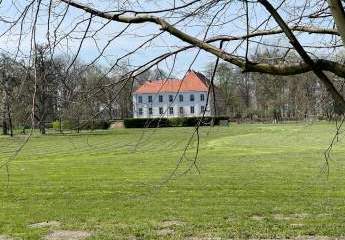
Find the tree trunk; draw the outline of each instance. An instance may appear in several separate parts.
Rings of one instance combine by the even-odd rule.
[[[7,103],[7,118],[10,132],[10,136],[13,137],[13,132],[12,119],[11,114],[10,107],[8,103],[8,100]]]
[[[333,17],[338,31],[341,37],[343,44],[345,44],[345,14],[343,6],[340,0],[327,0],[329,6]]]
[[[81,132],[80,131],[80,120],[78,116],[77,121],[77,133]]]
[[[3,120],[3,135],[8,135],[8,131],[7,122],[5,118]]]
[[[40,133],[42,134],[46,134],[46,131],[45,124],[42,120],[39,124]]]
[[[3,122],[2,126],[3,130],[3,135],[8,135],[8,131],[7,114],[7,93],[5,89],[3,92],[3,97],[2,101],[3,100],[2,104],[3,108],[2,107],[3,115]]]
[[[59,121],[59,132],[62,133],[62,126],[63,122],[62,124],[62,119],[60,116]]]

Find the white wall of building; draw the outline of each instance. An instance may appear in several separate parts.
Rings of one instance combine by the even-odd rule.
[[[202,105],[205,109],[207,96],[207,92],[191,92],[175,93],[164,93],[146,94],[133,93],[133,118],[148,118],[171,117],[193,117],[202,116]],[[211,107],[209,102],[205,115],[206,117],[211,115],[210,107]],[[173,102],[169,102],[169,95],[173,96]],[[194,101],[191,101],[190,96],[194,94]],[[152,98],[152,102],[149,102],[149,96],[153,97]],[[180,95],[183,96],[183,101],[180,101]],[[173,114],[169,111],[172,106],[173,110]],[[191,112],[191,107],[194,107],[194,113]],[[183,113],[180,112],[180,108],[183,108]],[[160,97],[158,96],[162,96],[162,102],[160,102]],[[160,107],[163,111],[161,115],[160,111]],[[204,95],[204,99],[203,101],[201,95]],[[140,104],[140,98],[141,97],[142,101]],[[152,111],[152,114],[149,113]]]

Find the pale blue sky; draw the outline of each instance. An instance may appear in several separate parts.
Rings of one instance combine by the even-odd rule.
[[[131,51],[155,34],[160,32],[158,27],[152,24],[143,24],[141,25],[133,25],[119,38],[110,44],[99,63],[106,66],[112,65],[116,59]],[[146,44],[140,51],[125,60],[130,62],[133,65],[139,65],[167,51],[186,44],[166,33],[165,33],[149,44]],[[107,44],[108,40],[120,32],[127,25],[112,22],[105,27],[95,36],[95,40],[90,38],[84,41],[79,56],[82,61],[86,63],[92,61],[99,52],[97,48],[101,48]],[[68,39],[64,39],[58,46],[57,54],[66,54],[73,55],[78,48],[80,40],[89,21],[84,21],[71,33]],[[245,19],[243,17],[223,25],[214,27],[209,31],[208,36],[212,36],[223,34],[234,36],[241,35],[246,33],[245,24]],[[177,25],[178,28],[192,35],[202,39],[205,33],[205,25],[209,22],[212,17],[205,15]],[[89,14],[70,8],[66,16],[57,33],[58,38],[69,32],[79,22],[88,18]],[[11,33],[0,38],[0,48],[4,51],[14,52],[18,45],[20,24],[18,24]],[[229,21],[244,13],[242,4],[238,1],[233,1],[229,6],[221,12],[216,22]],[[174,71],[174,75],[179,75],[188,69],[197,51],[193,50],[178,55],[176,61]],[[37,26],[37,42],[43,43],[47,43],[47,5],[42,5]],[[31,10],[28,14],[24,26],[24,31],[26,35],[22,37],[21,50],[26,56],[30,47],[31,36],[30,36],[32,20],[35,12]],[[266,11],[257,4],[250,4],[250,23],[253,30],[260,22],[267,17]],[[215,58],[209,54],[202,52],[197,59],[192,68],[202,72],[209,63],[214,62]],[[0,16],[8,16],[7,21],[11,18],[15,18],[17,11],[11,0],[4,0],[0,8]],[[169,8],[174,1],[164,1],[146,0],[141,10]],[[318,42],[329,42],[330,38],[326,36],[319,36],[311,37],[306,34],[298,34],[299,39],[306,45],[311,45]],[[102,9],[113,9],[119,7],[109,2],[119,2],[117,1],[81,1],[86,3],[97,2],[97,8]],[[89,36],[107,21],[95,17],[91,23]],[[283,45],[288,46],[288,44],[284,37],[265,37],[263,41],[270,44],[278,42]],[[65,4],[55,2],[56,5],[53,12],[62,14],[65,10]],[[51,39],[54,35],[52,31],[58,24],[60,18],[52,15],[51,34]],[[29,1],[27,0],[14,1],[18,9],[23,9]],[[226,45],[226,50],[230,52],[236,47],[238,42],[234,42]],[[172,61],[160,64],[160,67],[166,70],[172,66]],[[243,55],[245,43],[234,54]],[[329,53],[323,49],[312,52],[317,55]],[[329,27],[327,22],[319,21],[315,23],[320,26]],[[293,16],[288,16],[284,10],[280,13],[287,19],[293,19]],[[250,43],[252,54],[256,48],[256,43]],[[213,14],[221,9],[216,7],[208,14]],[[276,26],[272,19],[267,26],[271,27]],[[169,22],[173,23],[176,19],[168,18]],[[296,6],[296,1],[290,1],[294,6]],[[5,25],[1,25],[0,30],[4,30]],[[48,3],[49,1],[42,0],[43,3]],[[281,1],[271,1],[277,4]],[[178,0],[177,5],[182,4]],[[297,7],[294,11],[300,11]],[[253,40],[262,40],[259,38]]]

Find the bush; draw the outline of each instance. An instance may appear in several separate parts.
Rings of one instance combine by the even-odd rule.
[[[109,121],[101,120],[96,120],[94,121],[90,121],[82,122],[79,124],[79,128],[83,130],[87,130],[102,129],[108,129],[110,127],[111,123]],[[78,126],[74,127],[77,128],[77,127]]]
[[[53,122],[52,123],[52,127],[54,130],[58,130],[63,127],[60,127],[61,124],[60,121],[55,121]]]
[[[136,118],[138,119],[132,118],[127,118],[129,119],[124,119],[124,124],[126,128],[142,128],[149,127],[147,128],[164,127],[168,127],[169,125],[169,120],[166,118],[152,118],[154,119],[146,118]]]
[[[220,121],[223,120],[229,120],[229,117],[225,116],[219,116],[215,117],[204,117],[203,119],[200,117],[187,117],[165,118],[129,118],[124,120],[124,124],[126,128],[143,128],[148,127],[146,128],[165,127],[188,127],[195,126],[201,121],[200,125],[203,126],[207,126],[212,125],[213,120],[214,121],[213,125],[219,125]]]
[[[178,117],[174,118],[172,118],[168,119],[169,123],[169,126],[172,127],[179,127],[186,126],[186,118]]]
[[[103,129],[107,129],[110,127],[110,123],[111,122],[102,120],[88,121],[83,121],[78,123],[78,121],[72,121],[66,120],[62,122],[61,130],[75,130],[79,129],[80,130],[86,130]],[[56,130],[60,130],[60,121],[54,121],[52,124],[52,128]]]
[[[61,122],[57,120],[57,121],[52,122],[51,125],[51,126],[46,125],[48,129],[49,128],[51,127],[55,130],[61,130],[59,129],[65,130],[69,130],[73,129],[74,126],[72,122],[67,120]]]

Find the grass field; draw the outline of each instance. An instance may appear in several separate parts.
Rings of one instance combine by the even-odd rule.
[[[181,174],[189,165],[188,160],[184,161],[174,178],[169,181],[165,181],[173,171],[193,128],[139,129],[121,129],[89,133],[60,135],[51,133],[46,136],[35,135],[9,167],[10,178],[8,183],[5,169],[0,169],[0,233],[21,239],[40,239],[53,229],[84,230],[92,233],[91,239],[206,239],[211,237],[224,238],[293,238],[299,236],[326,236],[333,237],[345,235],[345,147],[341,136],[333,151],[329,177],[320,171],[325,163],[323,155],[335,131],[335,125],[323,123],[309,125],[301,123],[280,125],[246,124],[202,129],[198,163],[200,175],[194,169],[186,174]],[[0,161],[5,161],[23,140],[24,136],[12,138],[0,136]],[[31,228],[27,225],[46,221],[59,221],[61,226]],[[190,160],[195,150],[195,142],[187,155]]]

